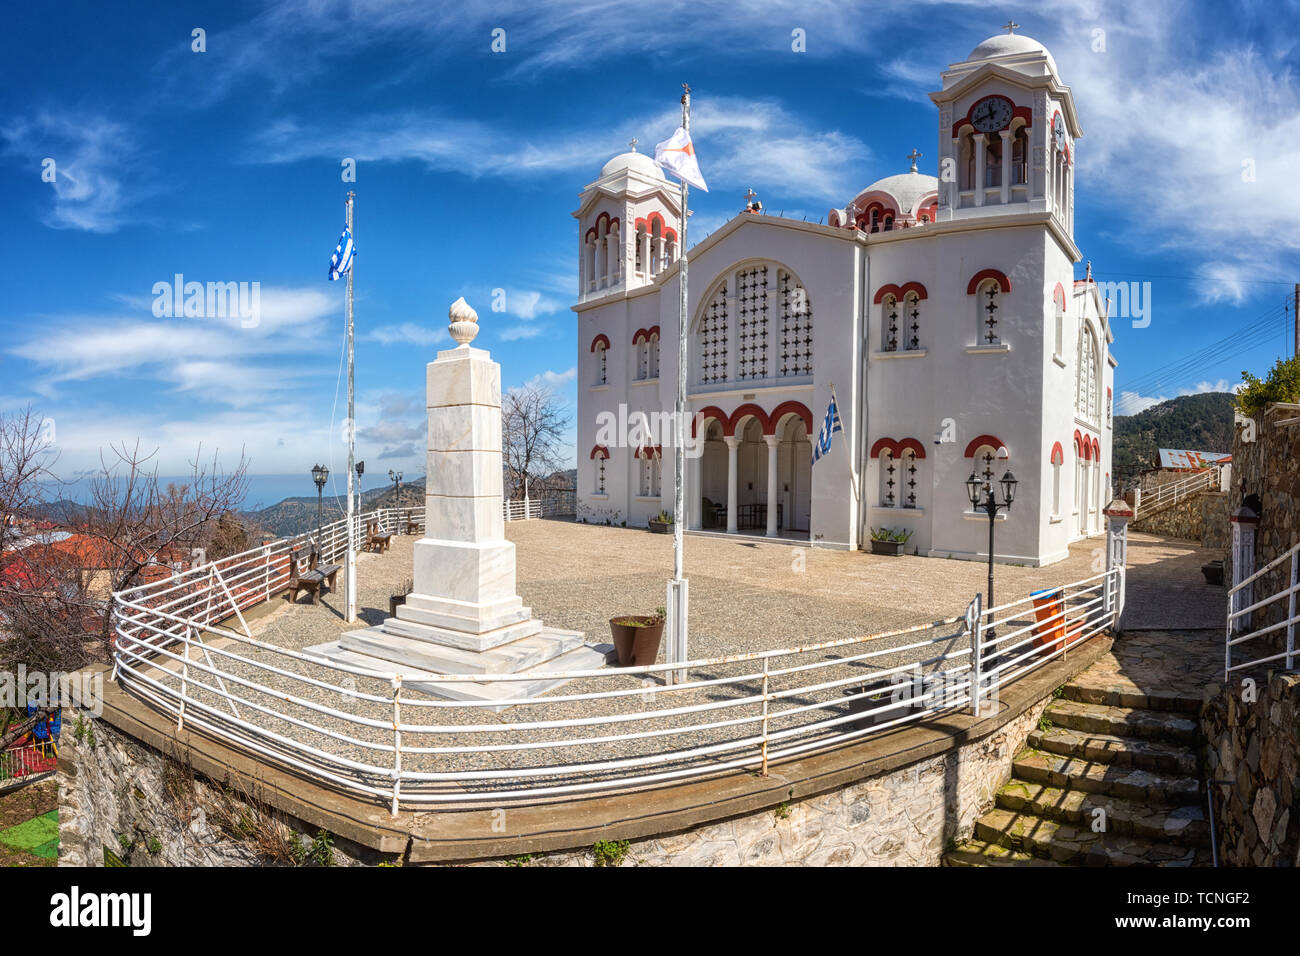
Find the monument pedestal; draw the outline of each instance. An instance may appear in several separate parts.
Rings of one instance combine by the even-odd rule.
[[[452,306],[450,331],[460,346],[443,352],[427,367],[428,447],[425,537],[413,546],[413,591],[396,614],[377,626],[344,633],[339,641],[306,650],[380,673],[400,670],[404,685],[445,699],[498,701],[505,705],[562,684],[563,680],[540,678],[536,681],[435,683],[429,680],[439,674],[494,675],[590,669],[606,664],[612,645],[585,645],[582,633],[548,627],[533,616],[516,592],[515,545],[504,538],[500,367],[487,352],[468,346],[477,332],[476,315],[461,298]]]

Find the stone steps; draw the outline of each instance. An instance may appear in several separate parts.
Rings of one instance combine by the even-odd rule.
[[[1069,756],[1117,767],[1132,767],[1174,774],[1194,776],[1198,773],[1198,759],[1196,751],[1188,745],[1084,731],[1054,726],[1049,728],[1031,731],[1026,744],[1032,749],[1063,756]]]
[[[1100,823],[1105,832],[1194,847],[1209,847],[1209,830],[1205,809],[1199,803],[1179,806],[1165,806],[1128,800],[1074,789],[1062,789],[1013,779],[998,792],[996,799],[997,807],[1013,812],[1038,816],[1061,823],[1079,824],[1088,829]]]
[[[1197,715],[1200,709],[1200,698],[1176,691],[1153,687],[1140,687],[1131,682],[1117,683],[1114,674],[1099,674],[1091,676],[1085,672],[1063,686],[1062,690],[1064,698],[1084,704],[1098,704],[1112,707],[1173,712]]]
[[[976,822],[975,838],[1012,850],[1057,862],[1096,866],[1187,866],[1210,863],[1210,850],[1170,843],[1154,841],[1111,832],[1097,834],[1088,826],[1062,822],[996,807]]]
[[[512,674],[541,666],[583,645],[583,634],[542,627],[536,634],[480,652],[451,647],[392,633],[382,625],[362,630],[344,632],[338,640],[343,649],[389,662],[395,665],[440,674],[470,674],[491,675]]]
[[[1042,716],[1053,725],[1079,731],[1153,740],[1172,741],[1192,745],[1198,741],[1199,728],[1196,720],[1180,713],[1086,703],[1065,699],[1057,699],[1047,706]]]
[[[945,856],[945,865],[957,867],[987,866],[992,867],[1021,866],[1055,866],[1062,865],[1050,860],[1036,857],[1032,854],[1006,848],[998,844],[976,839],[966,841],[948,852]]]
[[[1090,793],[1104,794],[1123,799],[1169,805],[1180,805],[1194,803],[1200,800],[1199,780],[1194,776],[1162,773],[1141,768],[1112,766],[1077,758],[1026,749],[1020,752],[1013,761],[1013,778],[1056,788],[1081,790]]]

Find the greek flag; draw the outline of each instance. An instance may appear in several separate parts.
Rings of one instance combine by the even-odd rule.
[[[353,259],[355,252],[351,231],[345,227],[338,244],[331,258],[329,274],[330,281],[336,281],[351,271]]]
[[[834,433],[843,431],[835,397],[833,392],[822,427],[812,450],[812,463],[815,464],[819,458],[828,453],[831,447]]]

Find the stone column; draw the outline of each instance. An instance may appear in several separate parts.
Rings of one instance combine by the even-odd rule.
[[[738,518],[737,514],[738,498],[738,450],[740,438],[736,436],[726,436],[724,439],[728,447],[727,519],[726,532],[731,533],[736,533],[738,529]]]
[[[764,435],[768,450],[767,461],[766,533],[767,537],[776,537],[778,533],[777,513],[778,509],[778,490],[777,471],[779,438],[775,435]]]
[[[984,202],[986,155],[986,138],[984,133],[975,133],[972,139],[973,147],[975,154],[975,189],[974,202],[976,206],[982,206]]]
[[[1114,620],[1117,625],[1124,607],[1126,574],[1127,544],[1127,525],[1134,515],[1133,509],[1122,499],[1115,499],[1103,510],[1108,520],[1108,531],[1106,555],[1106,569],[1108,573],[1116,568],[1120,569],[1117,582],[1109,582],[1103,592],[1105,610],[1115,612]]]
[[[1251,507],[1244,505],[1229,518],[1232,523],[1232,586],[1235,587],[1256,572],[1255,540],[1259,517]],[[1233,612],[1253,604],[1253,583],[1235,594],[1231,606]],[[1250,630],[1251,615],[1247,614],[1234,620],[1229,629],[1230,633],[1246,632]]]

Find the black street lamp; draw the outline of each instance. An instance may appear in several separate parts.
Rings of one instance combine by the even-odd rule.
[[[365,465],[364,460],[356,462],[355,469],[357,480],[357,487],[356,510],[358,517],[361,511],[362,493],[362,477],[364,473]]]
[[[393,481],[395,486],[394,496],[394,507],[400,506],[400,483],[403,477],[403,472],[394,472],[391,468],[388,472],[389,479]]]
[[[323,510],[323,489],[329,477],[328,467],[318,464],[312,468],[312,476],[318,490],[318,514],[317,547],[318,554],[323,551],[322,534]]]
[[[988,570],[988,584],[986,598],[986,610],[994,607],[994,539],[996,514],[1001,510],[1009,511],[1013,501],[1018,481],[1008,469],[999,482],[1003,493],[1003,502],[997,501],[993,487],[991,467],[992,457],[986,455],[986,472],[982,477],[973,471],[965,483],[973,509],[977,511],[983,509],[988,515],[989,523]],[[991,628],[986,634],[991,638],[996,637],[995,631]]]

